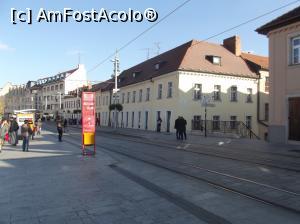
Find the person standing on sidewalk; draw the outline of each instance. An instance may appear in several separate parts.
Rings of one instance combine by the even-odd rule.
[[[42,120],[40,118],[37,123],[37,135],[41,135],[42,124]]]
[[[59,122],[61,121],[57,122],[57,124],[58,138],[59,142],[62,142],[63,130],[61,122]]]
[[[158,116],[157,123],[157,132],[160,132],[161,130],[162,119],[159,117]]]
[[[187,122],[182,116],[183,122],[182,120],[183,124],[183,134],[186,141],[187,139],[186,128]]]
[[[32,131],[29,125],[28,126],[28,122],[29,121],[25,120],[23,125],[21,127],[21,133],[23,140],[22,148],[23,152],[26,151],[28,152],[29,146],[30,133],[32,133]]]
[[[176,130],[176,137],[178,141],[180,139],[179,128],[180,116],[177,116],[179,117],[175,120],[175,124],[174,127]]]
[[[2,152],[2,148],[4,144],[6,136],[7,136],[9,130],[9,126],[6,119],[3,119],[1,123],[0,138],[0,153]]]
[[[16,118],[12,118],[14,119],[11,121],[10,130],[9,128],[10,136],[10,141],[11,145],[16,146],[18,143],[18,138],[17,133],[19,129],[19,126],[16,120]]]

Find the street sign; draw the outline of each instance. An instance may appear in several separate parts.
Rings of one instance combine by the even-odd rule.
[[[119,92],[121,90],[119,89],[115,89],[114,87],[113,92],[114,94]]]
[[[202,107],[215,107],[215,104],[209,103],[205,104],[201,104]]]
[[[211,103],[212,100],[211,97],[207,96],[203,96],[203,98],[201,102],[201,106],[204,107],[215,107],[215,104]]]

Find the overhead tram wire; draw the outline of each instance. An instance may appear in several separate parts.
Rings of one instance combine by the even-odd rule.
[[[176,12],[178,10],[184,6],[192,0],[186,0],[181,4],[167,14],[161,19],[142,32],[132,39],[125,44],[117,50],[119,52],[123,50],[131,44],[142,36],[149,31],[159,24],[165,20],[170,16]],[[107,57],[97,64],[91,69],[87,72],[89,73],[93,71],[97,68],[103,64],[115,55],[115,53],[112,53]]]
[[[291,2],[278,8],[277,8],[265,13],[253,18],[241,23],[237,25],[227,29],[218,33],[208,37],[200,41],[195,43],[192,45],[190,46],[192,47],[206,41],[216,37],[233,30],[245,25],[259,19],[275,12],[292,5],[297,3],[300,2],[300,0],[296,0],[296,1]]]
[[[300,2],[300,0],[296,0],[296,1],[291,2],[282,6],[265,13],[261,15],[255,17],[244,22],[227,29],[206,38],[198,42],[194,43],[191,47],[192,47],[206,41],[216,37],[233,30],[252,22],[268,15],[287,7],[297,3]],[[151,26],[141,33],[121,47],[118,51],[120,51],[124,49],[150,30],[157,25],[163,21],[178,10],[192,0],[187,0],[173,10],[165,16],[159,21]],[[97,68],[103,64],[116,54],[114,53],[113,53],[107,57],[87,72],[89,73],[93,71]]]

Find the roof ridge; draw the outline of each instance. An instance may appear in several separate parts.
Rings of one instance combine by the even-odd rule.
[[[193,41],[196,41],[192,39],[193,40],[191,40],[180,45],[164,52],[151,58],[150,58],[135,65],[130,67],[122,72],[122,73],[129,70],[144,64],[150,61],[154,61],[157,57],[157,59],[162,57],[167,54],[168,54],[173,51],[177,50],[185,46],[186,45],[191,45]]]
[[[252,53],[246,52],[242,52],[241,56],[242,54],[246,54],[260,57],[269,58],[269,56],[266,56]]]

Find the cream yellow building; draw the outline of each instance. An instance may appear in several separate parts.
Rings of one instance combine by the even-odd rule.
[[[300,6],[257,29],[257,31],[261,34],[267,35],[269,39],[270,74],[270,117],[269,136],[271,142],[280,143],[286,143],[290,142],[296,143],[300,143]]]
[[[258,134],[261,139],[269,140],[268,139],[269,114],[269,59],[268,57],[260,56],[249,53],[242,53],[241,56],[247,63],[253,72],[254,71],[258,76],[258,91],[259,89],[257,96],[257,110]]]
[[[224,40],[223,45],[197,41],[193,40],[124,71],[118,76],[118,85],[120,89],[117,101],[123,105],[123,110],[118,113],[118,127],[157,131],[157,119],[162,118],[161,131],[166,132],[174,132],[174,123],[178,116],[183,116],[187,122],[187,131],[203,133],[205,114],[204,101],[208,100],[207,115],[207,125],[209,132],[240,134],[240,129],[251,129],[257,136],[259,132],[259,127],[257,113],[259,75],[251,67],[247,61],[242,58],[240,38],[236,36]],[[101,120],[102,125],[109,125],[109,118],[113,123],[114,112],[109,112],[109,104],[114,102],[112,91],[113,85],[107,87],[97,91],[97,115]]]

